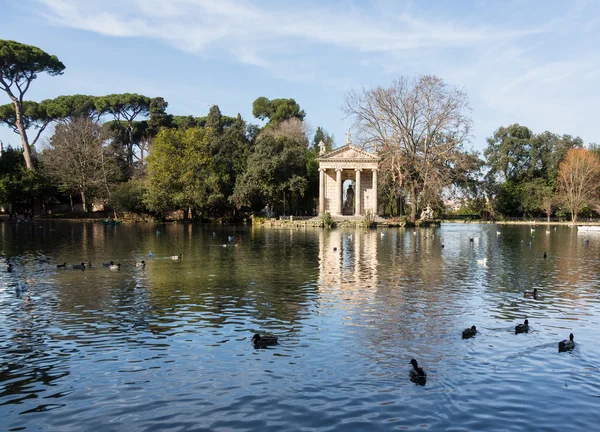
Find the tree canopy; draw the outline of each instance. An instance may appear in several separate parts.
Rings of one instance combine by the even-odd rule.
[[[51,76],[61,75],[65,67],[63,63],[59,61],[57,57],[49,54],[39,48],[10,40],[0,40],[0,88],[8,95],[14,106],[14,124],[21,137],[24,157],[27,169],[34,169],[30,145],[22,116],[23,112],[24,96],[33,81],[41,73],[46,73]]]
[[[255,117],[263,120],[267,120],[268,124],[277,125],[282,122],[294,118],[304,121],[305,113],[294,99],[282,99],[284,98],[270,100],[265,97],[258,97],[253,103],[253,108],[252,112]]]

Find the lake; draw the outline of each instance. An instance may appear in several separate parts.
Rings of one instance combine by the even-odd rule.
[[[0,417],[3,431],[229,431],[236,430],[289,431],[387,430],[568,431],[596,430],[600,421],[600,234],[578,234],[574,227],[519,226],[507,225],[449,224],[427,229],[329,230],[313,229],[253,229],[248,226],[212,226],[188,224],[104,226],[98,223],[0,223]],[[279,337],[279,345],[256,350],[250,341],[255,332]],[[427,381],[416,384],[408,379],[412,357],[427,371]],[[558,352],[558,342],[573,333],[577,347],[571,352]],[[461,339],[461,331],[475,324],[480,332],[472,339]],[[531,331],[516,335],[514,329],[527,318]],[[524,298],[523,291],[538,288],[539,299]],[[71,264],[92,261],[90,269],[73,270]],[[111,260],[122,265],[118,272],[101,265]],[[6,256],[13,263],[13,272],[6,272]],[[17,296],[18,283],[30,289]],[[56,269],[57,263],[69,263],[68,269]],[[144,259],[146,268],[134,267]],[[180,262],[170,257],[182,253]]]

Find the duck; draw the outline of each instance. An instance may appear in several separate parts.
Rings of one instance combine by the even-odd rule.
[[[16,287],[15,288],[15,293],[17,297],[19,297],[23,294],[27,293],[29,289],[28,284],[24,282],[23,284],[19,281]]]
[[[135,265],[137,268],[145,268],[145,261],[142,260],[141,262],[136,262]]]
[[[547,258],[547,254],[545,251],[543,254],[543,258],[546,259]]]
[[[67,268],[67,264],[66,262],[62,264],[58,264],[56,267],[59,269],[65,269]]]
[[[574,349],[575,346],[574,337],[573,333],[570,333],[569,338],[569,340],[564,340],[559,342],[558,345],[559,352],[563,352]]]
[[[114,270],[112,271],[120,270],[120,265],[121,267],[120,263],[116,264],[115,266],[115,264],[108,266],[109,270]]]
[[[8,262],[7,265],[6,272],[10,273],[11,272],[13,271],[13,264],[10,262]]]
[[[149,251],[148,253],[148,257],[153,257],[153,255],[152,251]]]
[[[175,255],[171,256],[171,259],[174,260],[181,260],[182,258],[182,254],[178,254],[180,255]]]
[[[442,250],[445,246],[444,243],[442,243],[441,246]]]
[[[427,375],[425,371],[420,367],[419,368],[418,363],[415,359],[411,359],[410,363],[413,367],[410,371],[410,375],[411,381],[415,382],[413,381],[425,380]]]
[[[481,259],[476,260],[478,261],[476,262],[481,265],[486,266],[487,264],[487,258],[485,257]]]
[[[109,263],[103,263],[103,267],[111,267],[109,266],[114,265],[114,261],[110,261]]]
[[[501,235],[501,232],[500,231],[496,231],[496,235],[499,236]]]
[[[278,338],[274,336],[261,336],[261,335],[257,333],[252,337],[252,341],[253,343],[255,348],[263,348],[269,346],[273,346],[278,344]]]
[[[537,299],[538,297],[538,291],[535,287],[533,291],[525,291],[524,293],[524,297],[528,298],[532,298]]]
[[[469,242],[472,243],[474,242],[474,238],[473,237],[469,237]]]
[[[81,264],[78,264],[72,265],[73,270],[74,269],[80,269],[84,270],[86,267],[86,265],[83,261]]]
[[[529,329],[529,324],[527,319],[525,319],[523,324],[519,324],[515,326],[515,334],[524,333],[528,333]]]
[[[476,335],[477,331],[476,327],[475,325],[471,326],[471,327],[464,330],[463,330],[462,334],[462,338],[465,339],[470,338]]]

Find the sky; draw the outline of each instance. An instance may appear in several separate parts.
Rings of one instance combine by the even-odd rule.
[[[0,39],[10,39],[36,46],[56,56],[67,66],[63,75],[56,77],[39,76],[27,94],[27,99],[36,101],[68,94],[138,93],[153,97],[162,96],[168,101],[170,114],[204,116],[212,104],[218,105],[224,115],[236,116],[239,112],[247,122],[262,124],[252,116],[252,102],[259,97],[296,99],[313,131],[319,126],[335,136],[337,146],[343,145],[353,119],[344,117],[341,107],[349,90],[389,85],[399,76],[438,75],[442,80],[467,92],[475,125],[468,147],[481,151],[486,147],[486,139],[499,127],[519,122],[537,133],[545,131],[582,137],[585,143],[600,142],[600,130],[595,122],[600,92],[600,1],[513,0],[335,1],[123,0],[0,0]],[[0,141],[20,147],[20,138],[9,129],[0,125]],[[5,94],[0,92],[0,104],[11,102]]]

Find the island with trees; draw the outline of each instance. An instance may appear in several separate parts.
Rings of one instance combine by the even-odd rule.
[[[69,71],[58,57],[33,46],[9,40],[0,40],[0,96],[7,102],[0,106],[0,126],[10,128],[21,145],[0,142],[0,209],[9,214],[33,211],[43,216],[61,213],[86,215],[96,210],[122,218],[163,220],[238,221],[254,215],[278,215],[317,216],[319,186],[318,159],[321,148],[328,152],[335,147],[334,137],[320,124],[314,133],[305,120],[306,114],[294,99],[257,97],[252,106],[252,115],[263,122],[262,126],[250,123],[235,113],[224,113],[214,104],[204,116],[183,116],[170,113],[164,97],[131,93],[100,95],[63,95],[40,101],[27,100],[28,91],[39,75],[57,76]],[[467,94],[438,77],[426,75],[417,77],[400,76],[388,86],[379,86],[348,92],[342,111],[352,120],[356,146],[377,153],[381,159],[378,191],[379,216],[415,222],[423,209],[430,207],[436,215],[472,215],[504,219],[551,218],[573,222],[598,216],[600,209],[600,147],[594,143],[585,145],[581,138],[544,131],[537,133],[520,124],[497,127],[482,154],[470,149],[472,122]],[[447,204],[451,200],[460,204],[450,211]]]

